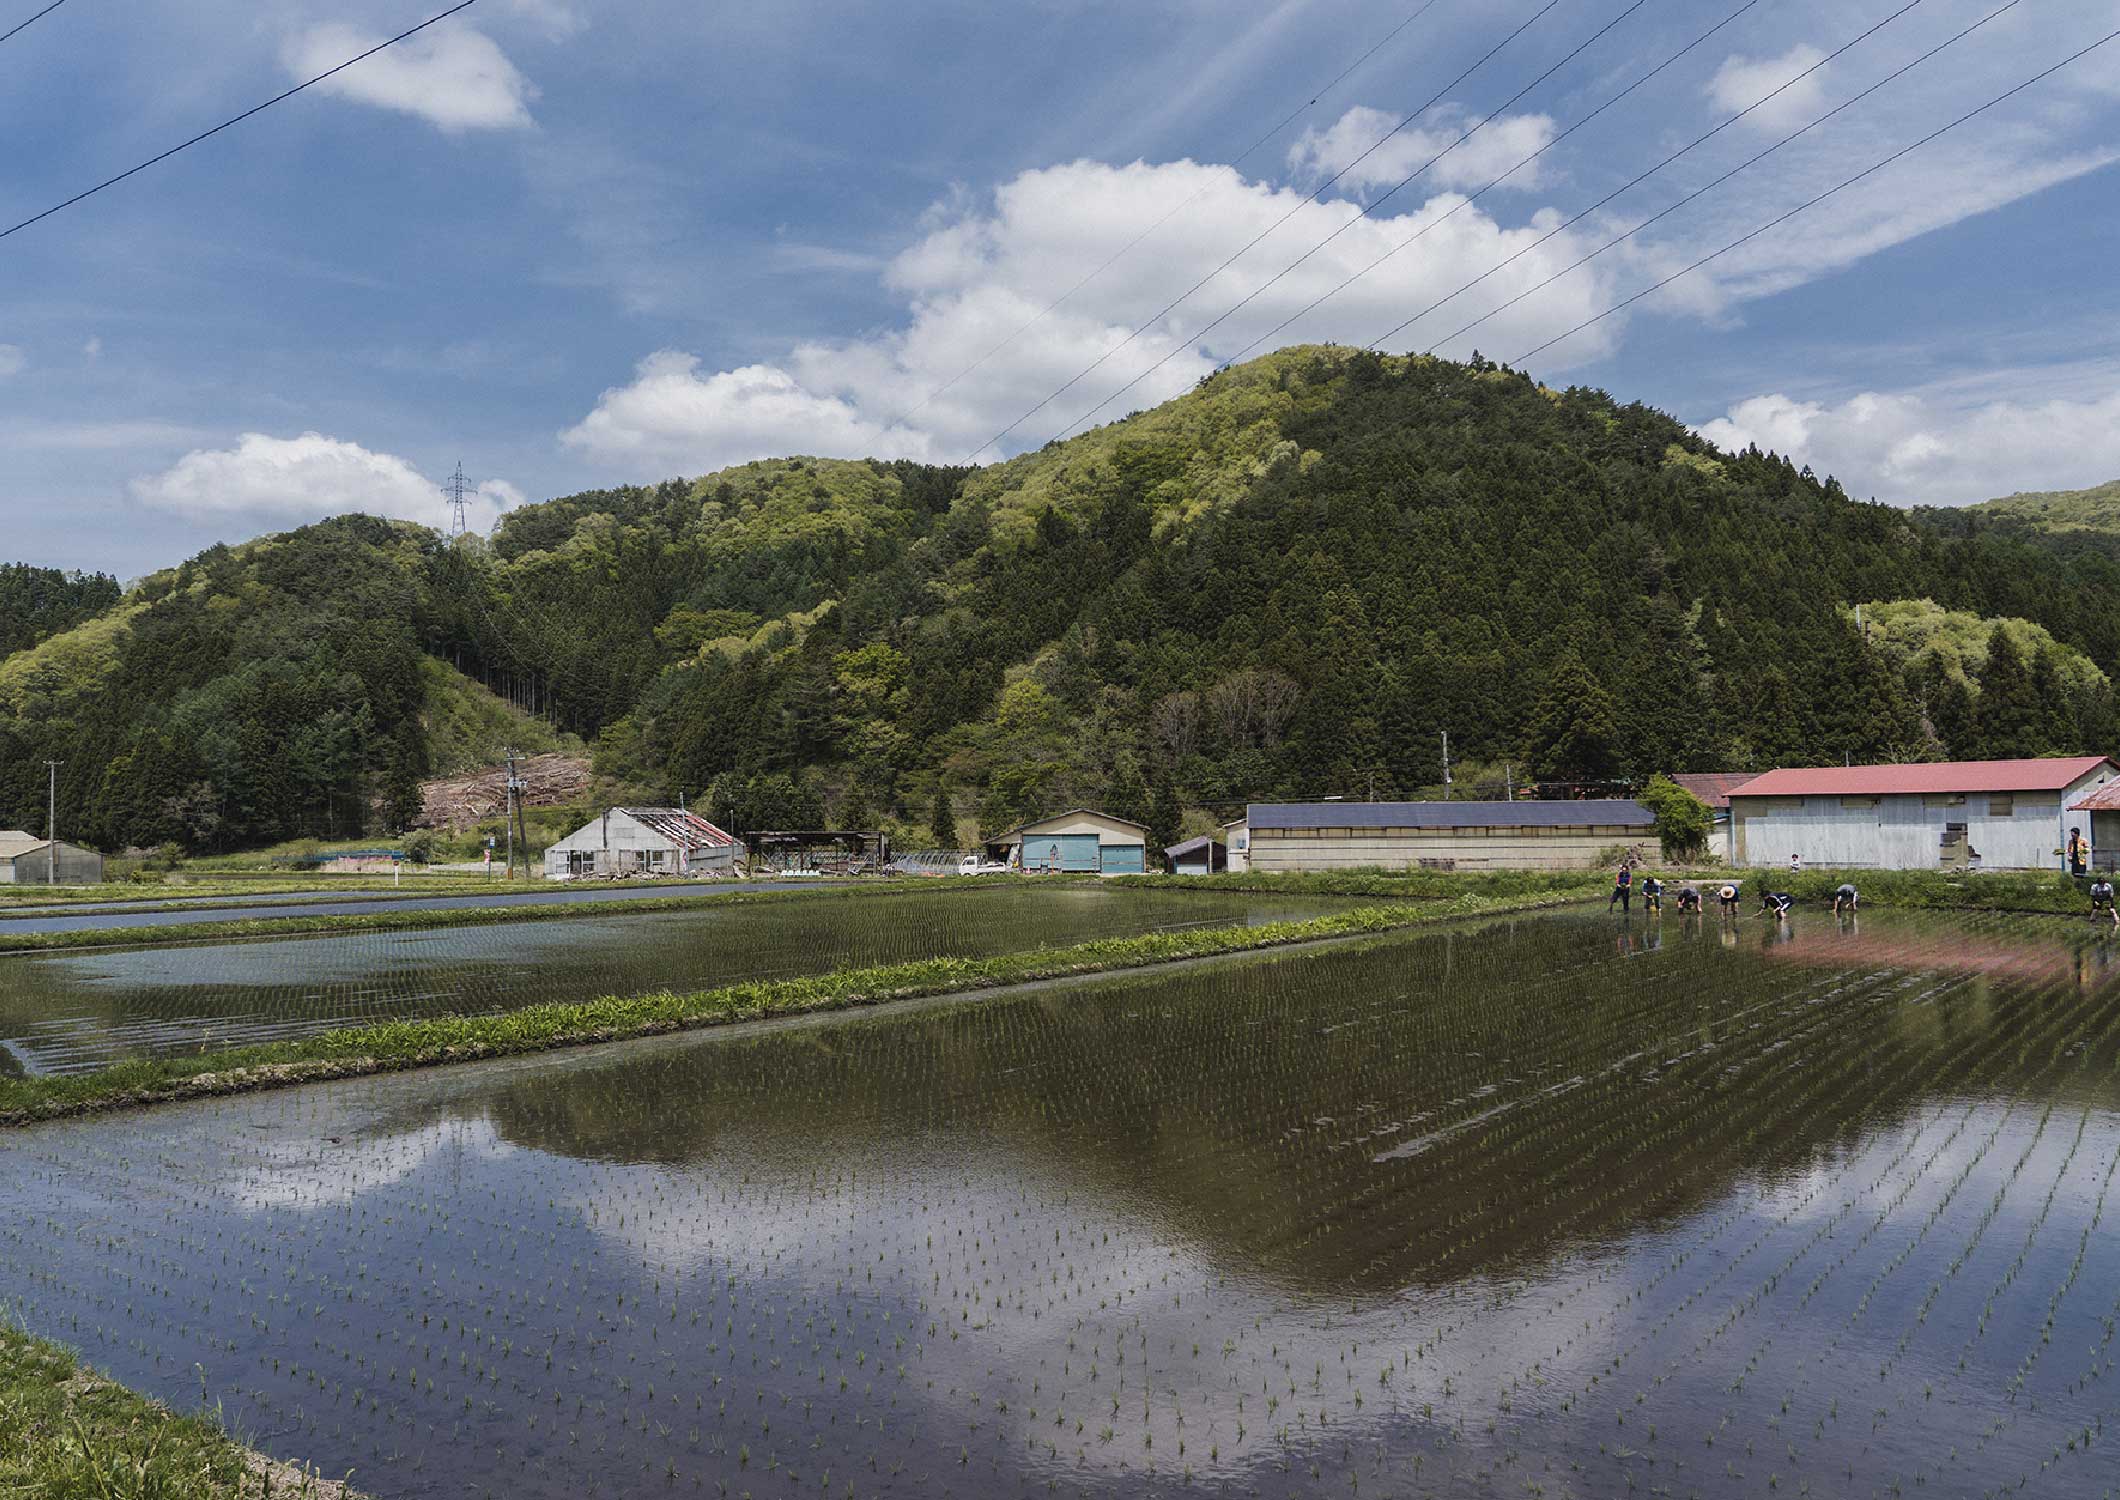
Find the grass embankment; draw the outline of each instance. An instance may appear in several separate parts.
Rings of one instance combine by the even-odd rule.
[[[524,884],[472,878],[392,886],[386,882],[381,888],[336,889],[299,886],[256,895],[251,890],[142,892],[135,888],[125,895],[75,898],[33,903],[0,901],[0,925],[12,919],[68,915],[65,908],[78,905],[123,903],[123,912],[153,913],[218,910],[235,904],[267,908],[330,902],[360,902],[387,908],[392,902],[412,902],[439,897],[522,895],[557,892],[568,887],[541,881]],[[674,883],[666,879],[646,878],[632,880],[596,882],[595,889],[667,889]],[[734,881],[701,877],[695,882],[675,882],[687,886],[734,886]],[[236,901],[206,898],[223,895],[236,896]]]
[[[1835,889],[1844,882],[1856,885],[1863,906],[2080,915],[2091,911],[2087,886],[2058,871],[2018,871],[1963,874],[1927,870],[1913,871],[1806,869],[1801,875],[1771,871],[1730,872],[1710,879],[1729,879],[1741,873],[1746,897],[1755,902],[1763,890],[1788,891],[1803,904],[1830,904]]]
[[[1707,893],[1722,882],[1737,881],[1748,903],[1756,904],[1765,890],[1788,891],[1802,904],[1829,905],[1836,888],[1844,882],[1856,885],[1864,906],[2078,915],[2090,912],[2087,884],[2055,871],[1977,872],[1808,869],[1798,876],[1777,870],[1652,868],[1636,875],[1656,874],[1670,890],[1688,881]],[[1610,870],[1562,872],[1500,871],[1478,873],[1351,871],[1311,874],[1251,873],[1172,877],[1127,877],[1121,884],[1145,882],[1158,887],[1267,892],[1296,895],[1415,899],[1455,891],[1497,896],[1512,894],[1528,896],[1580,886],[1594,894],[1610,890]]]
[[[819,900],[898,892],[980,888],[984,883],[971,879],[923,882],[917,886],[884,883],[772,891],[704,890],[694,895],[666,895],[597,902],[555,902],[489,907],[383,909],[351,913],[242,918],[132,927],[93,928],[55,932],[16,932],[0,919],[0,955],[121,946],[165,946],[189,941],[416,930],[697,910],[708,907],[790,900]]]
[[[750,982],[691,994],[663,993],[534,1006],[500,1014],[401,1021],[324,1033],[313,1037],[189,1057],[131,1060],[92,1074],[0,1080],[0,1125],[182,1099],[527,1053],[791,1014],[833,1010],[1390,931],[1433,920],[1563,904],[1594,895],[1602,882],[1580,882],[1536,896],[1461,895],[1422,903],[1359,907],[1308,920],[1147,934],[984,958],[936,958],[793,979]]]
[[[1207,875],[1158,875],[1118,877],[1112,884],[1227,892],[1255,892],[1302,896],[1420,900],[1469,895],[1498,898],[1529,898],[1564,893],[1584,895],[1609,884],[1610,872],[1577,870],[1557,871],[1505,870],[1471,872],[1359,870],[1308,873],[1248,872]]]
[[[89,1372],[62,1348],[22,1332],[0,1315],[0,1495],[34,1496],[41,1500],[284,1500],[358,1500],[344,1485],[315,1478],[239,1446],[210,1415],[183,1416]]]

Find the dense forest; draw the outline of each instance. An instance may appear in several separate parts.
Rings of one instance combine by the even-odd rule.
[[[0,661],[0,823],[34,816],[46,757],[61,759],[67,822],[110,847],[179,841],[199,848],[402,825],[418,778],[438,768],[436,694],[482,683],[520,710],[512,734],[579,735],[607,778],[638,795],[706,800],[734,823],[894,821],[926,838],[1082,803],[1143,817],[1277,796],[1416,795],[1440,785],[1446,731],[1460,782],[1619,789],[1655,772],[2114,748],[2120,566],[2108,548],[2056,545],[2033,529],[1866,504],[1770,453],[1719,453],[1670,417],[1589,389],[1552,390],[1494,365],[1299,347],[1221,372],[1167,405],[987,469],[789,457],[704,477],[573,496],[511,511],[488,541],[352,516],[201,557],[145,581],[93,618]]]
[[[114,606],[122,595],[116,580],[108,575],[76,573],[17,564],[0,564],[0,658],[36,645],[44,639],[70,629]]]

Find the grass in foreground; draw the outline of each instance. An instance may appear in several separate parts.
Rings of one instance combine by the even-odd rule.
[[[668,992],[536,1006],[500,1014],[408,1020],[324,1033],[308,1038],[181,1058],[136,1059],[90,1074],[0,1080],[0,1125],[167,1101],[525,1053],[789,1014],[837,1009],[1373,933],[1438,919],[1562,904],[1595,895],[1603,886],[1599,876],[1530,897],[1469,893],[1427,902],[1360,907],[1308,920],[1147,934],[984,958],[936,958],[793,979],[749,982],[685,995]]]
[[[358,1500],[344,1485],[311,1477],[241,1447],[210,1416],[183,1416],[85,1370],[65,1349],[20,1331],[0,1314],[0,1495],[56,1500],[283,1500]]]

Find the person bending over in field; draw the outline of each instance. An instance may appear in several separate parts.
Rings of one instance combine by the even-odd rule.
[[[1719,888],[1717,895],[1719,907],[1725,914],[1735,914],[1738,910],[1740,895],[1738,886],[1733,883],[1726,883]]]
[[[1661,912],[1662,906],[1663,883],[1652,874],[1644,878],[1641,889],[1644,897],[1645,911]]]
[[[1760,914],[1772,913],[1778,918],[1785,919],[1789,914],[1793,905],[1793,897],[1789,892],[1763,892]]]
[[[1632,879],[1631,865],[1623,861],[1617,868],[1614,889],[1608,900],[1608,913],[1616,903],[1623,911],[1631,911]]]
[[[2089,887],[2093,919],[2103,916],[2109,917],[2113,926],[2120,929],[2120,905],[2116,905],[2114,885],[2110,877],[2101,874]]]
[[[1702,909],[1702,896],[1697,888],[1689,884],[1681,887],[1676,894],[1677,909],[1683,914],[1687,913],[1698,914]]]
[[[1836,888],[1833,900],[1833,910],[1836,915],[1843,911],[1853,913],[1858,909],[1859,899],[1857,888],[1851,883],[1844,883]]]

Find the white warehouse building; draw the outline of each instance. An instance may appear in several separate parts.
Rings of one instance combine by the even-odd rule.
[[[661,807],[615,807],[545,850],[546,875],[552,879],[623,876],[732,876],[737,846],[735,838],[705,819],[684,809]]]
[[[2113,760],[2100,755],[2033,759],[1776,769],[1731,790],[1730,860],[1740,867],[1788,866],[1793,857],[1816,866],[1897,869],[2060,869],[2067,832],[2072,825],[2091,835],[2089,817],[2068,811],[2072,804],[2120,774]]]

